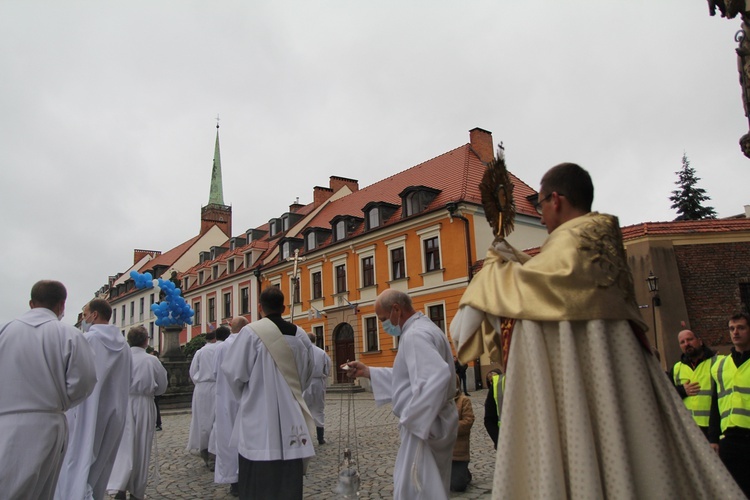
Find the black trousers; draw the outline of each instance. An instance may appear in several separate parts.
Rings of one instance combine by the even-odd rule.
[[[291,500],[303,498],[303,459],[267,461],[251,461],[239,454],[239,476],[238,483],[240,500],[278,500]]]
[[[719,449],[719,454],[721,459],[728,470],[746,496],[750,499],[750,436],[726,434],[724,438],[720,440]]]

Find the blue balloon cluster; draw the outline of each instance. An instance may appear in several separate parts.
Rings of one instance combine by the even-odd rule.
[[[160,302],[151,305],[151,309],[154,313],[156,317],[155,324],[158,326],[167,326],[187,324],[192,326],[192,320],[194,312],[181,295],[181,290],[175,286],[173,282],[159,278],[157,282],[160,289],[165,295],[165,299]],[[130,274],[135,282],[137,288],[153,288],[154,282],[150,273],[141,274],[131,270]]]
[[[151,273],[147,272],[143,274],[139,273],[133,269],[130,273],[130,277],[134,280],[136,288],[140,289],[143,288],[153,288],[153,277]]]

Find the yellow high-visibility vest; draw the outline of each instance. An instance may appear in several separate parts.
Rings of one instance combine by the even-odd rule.
[[[502,399],[505,389],[505,375],[493,374],[492,378],[493,390],[493,395],[496,405],[496,410],[498,418],[498,426],[500,423],[500,416],[502,404]],[[498,387],[500,387],[500,392],[498,392]]]
[[[674,365],[673,373],[674,383],[679,386],[688,383],[699,382],[700,386],[698,394],[694,396],[688,396],[683,399],[684,404],[691,413],[697,425],[701,427],[708,427],[710,414],[712,385],[711,367],[717,361],[717,354],[712,357],[704,360],[699,363],[694,371],[691,366],[680,361]]]
[[[712,367],[712,377],[717,385],[718,405],[721,418],[721,430],[723,434],[729,426],[750,429],[750,362],[746,362],[737,368],[732,357],[728,355],[720,358]]]

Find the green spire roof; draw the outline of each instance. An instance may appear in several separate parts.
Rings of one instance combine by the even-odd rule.
[[[217,130],[215,148],[209,198],[208,204],[224,205],[223,196],[223,190],[220,154],[218,123],[217,124]]]

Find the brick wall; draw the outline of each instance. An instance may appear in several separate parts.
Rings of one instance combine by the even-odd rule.
[[[738,243],[724,243],[674,246],[674,249],[689,317],[689,326],[710,346],[730,344],[727,325],[728,317],[741,308],[739,282],[750,282],[750,245],[744,241]]]

